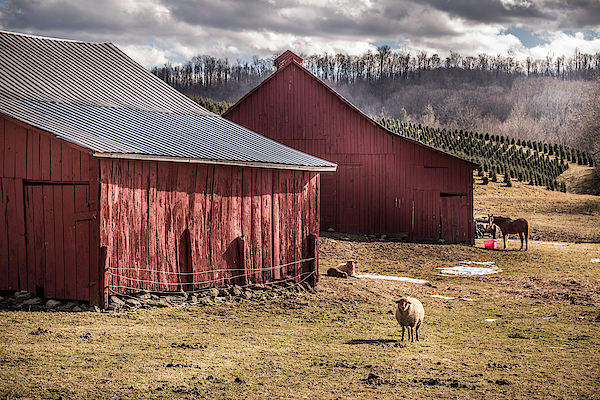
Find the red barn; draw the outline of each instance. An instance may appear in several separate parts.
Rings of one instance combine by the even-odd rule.
[[[336,170],[335,164],[307,155],[271,140],[205,110],[141,67],[112,45],[57,40],[0,32],[0,257],[0,290],[26,290],[44,297],[88,301],[92,304],[106,305],[109,294],[139,291],[193,291],[206,287],[288,280],[316,282],[319,216],[319,172]]]
[[[302,66],[302,59],[289,50],[275,60],[276,71],[224,113],[224,117],[286,145],[338,164],[337,172],[321,174],[321,228],[356,234],[399,234],[413,240],[444,240],[448,242],[474,243],[473,208],[473,171],[478,165],[389,131],[372,120]]]

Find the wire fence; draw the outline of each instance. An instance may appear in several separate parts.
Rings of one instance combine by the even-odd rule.
[[[229,282],[235,282],[243,279],[249,281],[258,273],[264,273],[315,260],[316,258],[312,257],[276,266],[265,268],[258,270],[235,269],[228,268],[194,272],[161,271],[157,270],[132,268],[107,268],[108,280],[110,282],[107,286],[110,294],[115,294],[124,295],[118,290],[125,291],[138,291],[143,290],[149,293],[163,294],[172,293],[174,291],[167,291],[148,289],[141,287],[135,287],[136,283],[142,286],[152,287],[157,288],[161,286],[174,286],[178,288],[179,292],[192,293],[201,293],[210,290],[214,284],[218,283]],[[137,273],[143,272],[153,276],[177,276],[177,282],[167,282],[157,279],[142,279],[133,277],[122,273],[126,271],[133,271]],[[284,283],[293,281],[297,284],[307,281],[317,271],[310,271],[293,276],[289,276],[272,283]],[[224,273],[241,272],[240,274],[229,276],[224,275],[219,278],[196,280],[196,276],[209,275],[215,276],[220,273]],[[246,285],[237,285],[243,288],[247,288],[256,284],[251,283]],[[113,282],[131,282],[130,285],[115,283]],[[187,290],[183,290],[183,287],[190,287],[195,289]],[[185,282],[190,277],[192,277],[192,282]],[[197,286],[205,286],[202,288],[194,288]]]

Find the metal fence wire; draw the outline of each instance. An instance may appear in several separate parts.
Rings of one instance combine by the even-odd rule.
[[[145,289],[138,287],[134,287],[135,283],[152,287],[158,287],[159,285],[185,287],[200,285],[207,286],[207,287],[191,290],[180,290],[186,293],[201,293],[211,289],[211,284],[225,281],[234,281],[246,277],[250,278],[258,271],[254,270],[234,269],[229,268],[223,269],[219,269],[197,272],[182,272],[153,270],[149,269],[127,268],[114,268],[110,267],[107,271],[111,284],[107,285],[110,293],[115,294],[124,295],[116,290],[125,290],[138,291],[143,290],[149,293],[173,293],[157,290]],[[177,282],[165,282],[157,280],[143,279],[136,278],[123,274],[121,274],[126,271],[147,272],[155,276],[166,275],[182,277],[186,279],[192,275],[193,280],[198,275],[219,273],[237,271],[243,271],[243,273],[228,277],[223,277],[216,279],[203,280],[188,282],[182,282],[180,278]],[[300,279],[296,284],[303,283],[316,273],[316,271],[304,272],[298,276],[294,276],[279,280],[271,283],[283,283]],[[272,267],[260,269],[261,273],[272,271],[290,266],[315,260],[316,258],[312,257]],[[131,286],[111,283],[120,281],[132,282]],[[254,283],[246,285],[238,285],[242,288],[252,287]]]

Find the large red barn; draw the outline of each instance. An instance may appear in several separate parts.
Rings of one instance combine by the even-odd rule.
[[[443,152],[413,140],[391,132],[375,122],[302,66],[302,58],[287,50],[275,60],[276,71],[225,112],[224,117],[286,145],[338,164],[338,171],[321,174],[321,228],[356,234],[398,234],[412,240],[444,240],[448,242],[474,243],[473,206],[473,172],[477,164]]]
[[[109,294],[139,291],[194,291],[206,287],[279,281],[317,280],[319,172],[335,170],[336,165],[285,146],[208,112],[145,70],[111,44],[98,44],[50,39],[0,32],[0,257],[0,290],[25,290],[43,297],[86,301],[106,306]]]

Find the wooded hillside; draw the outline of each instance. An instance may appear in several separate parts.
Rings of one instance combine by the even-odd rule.
[[[490,56],[482,53],[477,57],[464,57],[454,52],[444,59],[423,51],[413,54],[402,51],[392,51],[385,45],[376,51],[354,56],[341,54],[305,55],[303,65],[316,76],[330,85],[368,115],[395,119],[449,129],[461,129],[578,147],[579,143],[572,133],[573,118],[582,105],[582,100],[591,80],[600,69],[600,54],[584,54],[576,49],[571,57],[548,55],[544,60],[518,60],[513,56]],[[183,65],[167,65],[153,68],[152,72],[185,94],[212,99],[217,102],[235,102],[274,71],[272,58],[262,59],[255,57],[252,62],[231,61],[200,54]]]
[[[435,129],[475,132],[493,137],[509,137],[516,140],[538,142],[578,149],[600,157],[591,139],[582,135],[582,115],[600,68],[600,53],[584,54],[576,49],[571,57],[548,55],[544,60],[519,60],[510,55],[463,57],[454,51],[445,59],[421,51],[416,54],[391,50],[385,45],[376,52],[367,52],[359,56],[337,55],[303,55],[303,66],[332,87],[365,113],[376,118],[388,118],[404,123],[420,124]],[[153,68],[152,72],[179,90],[209,107],[213,112],[222,113],[229,103],[235,102],[273,72],[273,58],[263,59],[255,57],[251,63],[238,60],[234,63],[202,54],[179,66],[168,65]],[[213,99],[211,105],[200,99]]]

